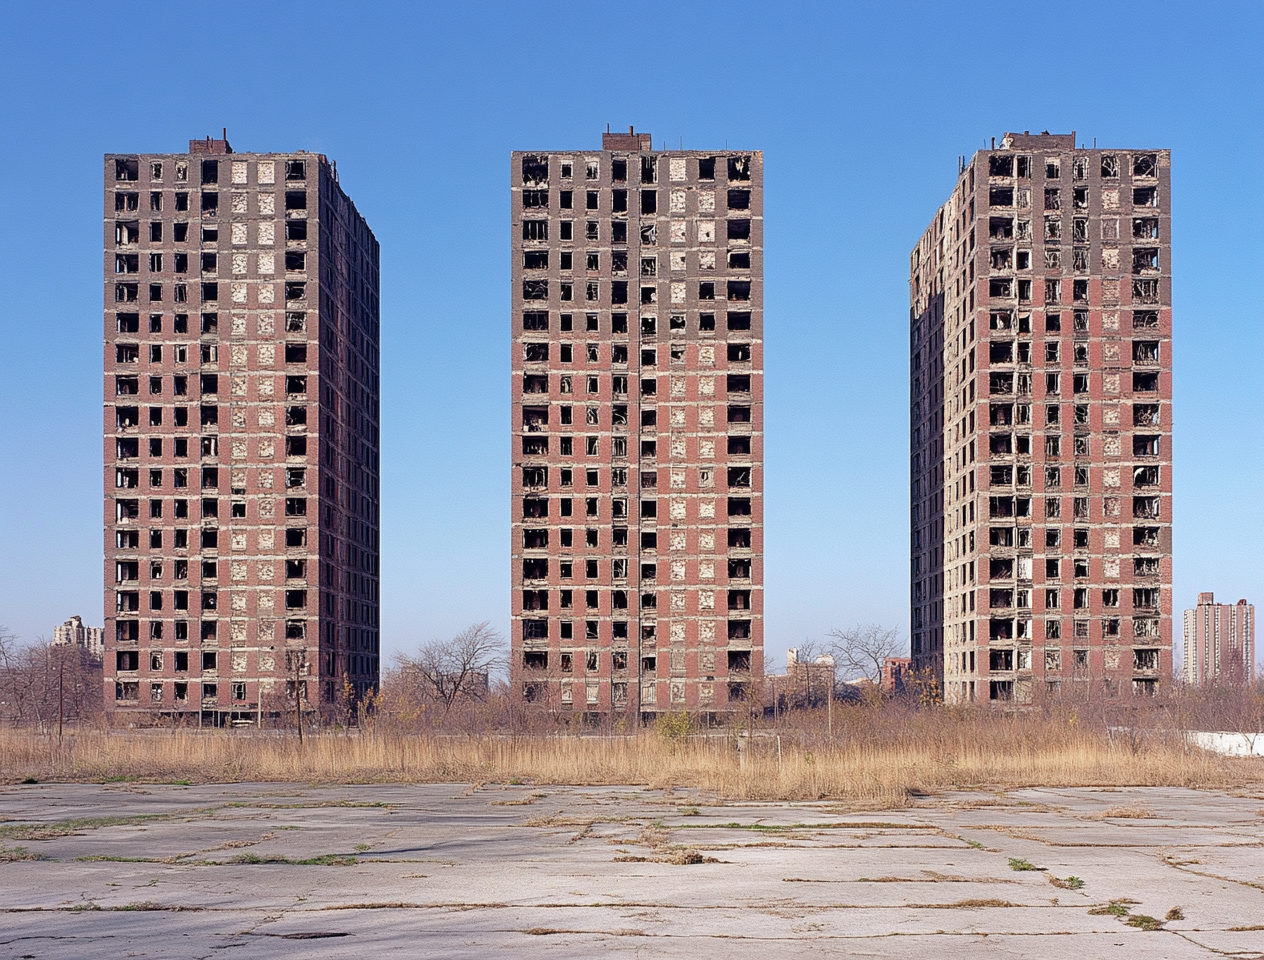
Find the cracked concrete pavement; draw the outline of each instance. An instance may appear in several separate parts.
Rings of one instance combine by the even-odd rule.
[[[0,789],[0,958],[165,957],[271,958],[395,954],[426,957],[579,956],[777,958],[828,954],[900,958],[1264,957],[1264,798],[1172,788],[1040,789],[957,793],[919,800],[911,809],[866,812],[820,803],[723,803],[686,791],[516,785],[289,785],[31,784]]]

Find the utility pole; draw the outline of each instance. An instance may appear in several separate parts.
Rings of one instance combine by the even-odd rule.
[[[58,682],[59,702],[58,725],[58,743],[61,744],[63,735],[64,711],[64,659],[63,652],[59,648],[58,653]]]
[[[832,704],[834,696],[834,682],[833,667],[831,666],[827,691],[827,706],[828,728],[828,735],[832,742],[833,737],[832,724]]]
[[[300,685],[301,670],[304,658],[299,651],[294,651],[293,657],[294,669],[294,694],[296,713],[296,723],[299,743],[301,748],[303,741],[302,708],[302,689]]]

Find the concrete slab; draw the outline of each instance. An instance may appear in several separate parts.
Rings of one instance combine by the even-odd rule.
[[[233,958],[389,955],[462,957],[583,956],[768,958],[819,956],[822,950],[851,956],[1044,958],[1264,956],[1264,912],[1264,824],[1260,798],[1171,789],[1103,790],[1028,789],[1000,795],[963,793],[925,799],[907,810],[856,813],[824,804],[734,803],[629,788],[429,785],[311,786],[254,784],[202,785],[17,785],[0,791],[0,958],[55,958],[93,955],[192,958],[231,948]],[[1141,914],[1164,922],[1150,932],[1125,922]],[[1112,808],[1132,807],[1132,817],[1102,817]],[[1177,906],[1184,919],[1163,920]]]

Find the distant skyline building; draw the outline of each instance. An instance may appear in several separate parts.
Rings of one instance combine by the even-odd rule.
[[[104,159],[104,296],[105,702],[110,710],[161,713],[214,723],[262,717],[300,696],[311,709],[333,703],[348,689],[360,696],[378,682],[379,370],[379,246],[325,156],[308,152],[235,154],[226,139],[191,140],[187,154],[107,154]]]
[[[54,629],[52,644],[57,645],[75,646],[83,649],[96,659],[100,659],[104,653],[103,628],[86,626],[80,616],[76,615]]]
[[[890,697],[910,691],[914,685],[914,678],[912,672],[912,659],[900,657],[885,657],[883,664],[880,682],[881,690]]]
[[[1254,606],[1242,598],[1235,604],[1216,604],[1213,592],[1199,593],[1196,608],[1184,610],[1183,623],[1183,676],[1187,683],[1198,685],[1216,682],[1252,684],[1255,674],[1255,627]]]
[[[1077,147],[1074,134],[1006,134],[999,145],[961,160],[954,190],[910,255],[911,579],[911,652],[916,670],[941,680],[946,702],[1018,701],[1065,692],[1109,697],[1153,693],[1172,670],[1170,151]]]
[[[762,156],[758,151],[654,151],[649,133],[603,134],[601,150],[519,151],[512,153],[512,681],[524,699],[564,713],[653,715],[660,712],[744,710],[763,671],[763,277]]]

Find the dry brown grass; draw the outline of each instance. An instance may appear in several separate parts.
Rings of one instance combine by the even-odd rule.
[[[1150,819],[1156,816],[1150,809],[1141,804],[1112,806],[1097,815],[1101,818],[1130,819]]]
[[[739,755],[731,735],[669,740],[652,732],[629,736],[444,736],[385,733],[354,735],[327,733],[308,737],[301,746],[293,736],[245,731],[156,730],[121,732],[81,730],[58,746],[55,739],[23,728],[0,730],[0,782],[45,781],[247,782],[276,781],[314,783],[416,782],[637,785],[695,789],[725,799],[838,799],[856,807],[885,808],[907,806],[920,795],[958,789],[1040,786],[1173,786],[1257,789],[1264,784],[1264,765],[1252,760],[1224,758],[1155,737],[1139,749],[1082,726],[1038,717],[1004,719],[937,710],[911,715],[879,729],[856,726],[833,741],[784,732],[779,750],[775,736],[759,737]],[[1112,816],[1146,816],[1131,806],[1132,813],[1106,812]]]

